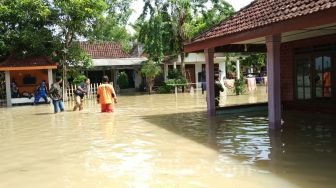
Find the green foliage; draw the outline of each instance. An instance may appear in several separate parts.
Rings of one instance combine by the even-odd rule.
[[[127,32],[126,25],[128,20],[132,12],[130,6],[133,0],[106,0],[109,8],[105,19],[102,19],[94,25],[93,33],[89,37],[90,41],[112,41],[121,44],[126,52],[130,52],[132,48],[131,44],[132,36]]]
[[[124,72],[120,72],[118,76],[118,80],[119,86],[121,89],[125,89],[129,87],[129,83],[127,74]]]
[[[169,70],[168,75],[168,77],[166,78],[171,79],[178,79],[183,77],[182,72],[178,69],[171,69],[173,70]]]
[[[185,28],[187,39],[191,39],[214,26],[217,25],[224,20],[228,19],[230,17],[234,14],[234,8],[228,3],[224,0],[212,0],[212,8],[206,11],[202,8],[202,14],[197,16],[189,22],[185,24]]]
[[[5,59],[10,54],[15,54],[19,57],[38,55],[49,55],[52,50],[54,42],[51,29],[47,28],[53,24],[49,21],[52,15],[52,11],[50,10],[48,2],[44,0],[2,0],[0,3],[0,60]]]
[[[163,85],[159,87],[159,93],[170,93],[174,90],[174,86],[170,85],[168,84],[170,84],[169,80],[165,83],[163,83]],[[174,83],[174,80],[173,81]]]
[[[87,76],[79,74],[74,78],[73,83],[75,84],[79,84],[83,82],[85,82],[83,81],[87,78],[85,77]]]
[[[93,29],[94,24],[98,22],[99,20],[104,19],[104,14],[107,10],[108,6],[104,0],[53,0],[54,11],[57,15],[57,20],[55,20],[56,25],[61,29],[61,33],[64,37],[64,42],[66,46],[70,45],[73,40],[79,37],[87,37]]]
[[[185,85],[187,85],[188,81],[179,69],[173,69],[168,72],[168,77],[167,77],[168,79],[166,83],[167,84],[173,85],[177,84],[179,88]]]
[[[251,54],[247,54],[249,55],[241,60],[241,65],[250,68],[254,68],[258,70],[261,70],[261,68],[266,66],[266,54],[258,54],[255,53]]]
[[[144,12],[140,17],[135,27],[139,32],[138,36],[138,40],[144,44],[144,52],[148,54],[150,59],[156,62],[161,62],[165,56],[169,55],[176,50],[176,45],[174,35],[174,31],[171,18],[168,11],[168,3],[155,7],[152,6],[148,0],[145,4]],[[149,20],[145,20],[145,16],[146,18],[148,9],[150,11],[150,15]]]
[[[90,67],[92,63],[91,59],[85,52],[80,49],[78,44],[72,42],[86,37],[92,32],[95,24],[103,19],[108,7],[105,0],[2,0],[0,3],[0,60],[3,60],[11,54],[15,54],[18,58],[24,58],[28,56],[39,56],[43,55],[50,56],[54,53],[53,60],[60,62],[70,69],[70,72],[75,75],[77,71]]]
[[[233,14],[233,7],[223,0],[175,0],[144,0],[145,4],[142,15],[139,18],[135,28],[139,32],[138,37],[139,41],[145,44],[145,51],[149,56],[150,59],[160,63],[164,57],[175,57],[179,54],[181,56],[182,74],[185,75],[184,64],[184,56],[185,56],[183,47],[185,41],[192,38],[197,34],[214,25],[219,23],[223,19]],[[211,6],[205,5],[210,2]]]
[[[243,78],[239,78],[241,79],[236,79],[235,82],[235,91],[236,95],[240,95],[245,93],[246,91],[246,84]]]
[[[141,71],[141,72],[146,78],[148,88],[148,92],[151,93],[155,78],[162,73],[162,70],[159,64],[150,60],[142,64]]]

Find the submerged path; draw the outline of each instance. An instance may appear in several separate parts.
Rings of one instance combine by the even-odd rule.
[[[315,144],[324,143],[318,148],[324,151],[316,152],[325,157],[323,161],[315,162],[312,167],[306,165],[313,158],[307,154],[316,155],[310,146],[302,146],[300,152],[292,151],[297,145],[284,142],[276,136],[270,135],[267,130],[267,122],[265,114],[258,114],[250,116],[238,115],[208,119],[205,112],[205,95],[185,93],[177,95],[146,95],[120,96],[116,111],[112,114],[103,114],[99,112],[99,106],[93,101],[87,101],[85,108],[82,112],[71,112],[72,103],[66,103],[66,113],[52,114],[52,105],[22,106],[10,108],[0,108],[0,187],[58,187],[76,187],[80,188],[91,187],[161,187],[246,187],[250,188],[257,187],[287,188],[296,187],[320,187],[321,183],[327,187],[334,186],[335,164],[329,165],[330,172],[323,167],[335,159],[334,142],[334,137],[315,140]],[[229,100],[248,101],[250,96],[229,97],[223,101],[230,104]],[[329,130],[322,129],[322,135],[335,130],[329,127]],[[296,142],[294,135],[289,134],[284,137],[291,138]],[[288,157],[284,152],[292,152]],[[307,137],[302,136],[302,142]]]

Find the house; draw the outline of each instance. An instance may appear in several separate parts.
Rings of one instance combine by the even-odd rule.
[[[101,78],[105,75],[109,76],[110,80],[115,84],[117,83],[117,77],[119,72],[123,71],[128,75],[129,83],[129,88],[138,89],[142,82],[142,78],[140,70],[141,63],[148,59],[140,56],[140,49],[137,48],[136,53],[130,54],[125,52],[120,44],[115,43],[111,42],[96,43],[84,43],[80,43],[80,47],[86,51],[92,58],[93,62],[93,68],[90,70],[85,72],[86,76],[90,79],[92,83],[101,83]]]
[[[281,124],[282,105],[286,109],[293,108],[301,110],[309,110],[335,113],[336,84],[336,0],[255,0],[249,5],[242,9],[229,19],[222,21],[219,25],[215,26],[197,37],[190,42],[185,44],[185,53],[198,52],[203,51],[205,55],[207,78],[207,89],[210,93],[207,95],[208,115],[215,115],[216,111],[214,101],[214,54],[218,52],[225,52],[230,51],[241,52],[245,46],[246,51],[260,51],[262,48],[267,49],[268,102],[269,124],[271,129],[279,128]]]
[[[53,75],[52,70],[57,69],[58,63],[54,62],[48,57],[44,56],[36,57],[30,57],[23,59],[19,59],[12,55],[12,56],[8,57],[4,62],[0,63],[0,71],[5,72],[6,92],[6,102],[8,107],[16,104],[33,103],[34,101],[34,97],[30,97],[32,98],[22,96],[23,93],[31,94],[35,92],[40,83],[44,80],[50,87],[53,82]],[[14,81],[19,90],[20,96],[15,98],[11,96],[11,85]]]
[[[186,55],[184,60],[185,64],[186,77],[188,81],[188,83],[191,83],[194,87],[195,88],[201,88],[201,74],[202,70],[205,70],[205,58],[204,53],[190,53]],[[227,76],[226,58],[224,53],[215,53],[214,56],[214,63],[215,73],[220,75],[221,80],[225,79]],[[166,82],[169,72],[170,71],[175,68],[180,69],[181,63],[181,59],[179,55],[177,59],[178,60],[171,62],[166,62],[164,65],[164,77]],[[235,61],[238,68],[237,67],[235,75],[236,74],[239,78],[240,72],[239,65],[240,63],[238,58],[232,58],[231,56],[230,61]]]

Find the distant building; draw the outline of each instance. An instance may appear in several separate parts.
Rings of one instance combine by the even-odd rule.
[[[118,73],[122,71],[128,75],[129,86],[130,90],[131,88],[138,89],[142,82],[142,78],[140,70],[141,66],[141,63],[147,60],[147,58],[141,56],[142,52],[142,47],[139,45],[135,45],[131,54],[127,53],[123,50],[121,45],[117,43],[110,42],[106,42],[102,43],[80,43],[81,48],[85,50],[92,58],[93,62],[93,69],[85,72],[86,76],[89,77],[92,83],[101,83],[101,78],[105,75],[109,76],[110,79],[116,86]]]

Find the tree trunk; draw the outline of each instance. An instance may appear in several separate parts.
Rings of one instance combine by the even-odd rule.
[[[152,92],[153,82],[151,79],[147,78],[147,85],[148,89],[147,89],[149,94],[153,93]]]

